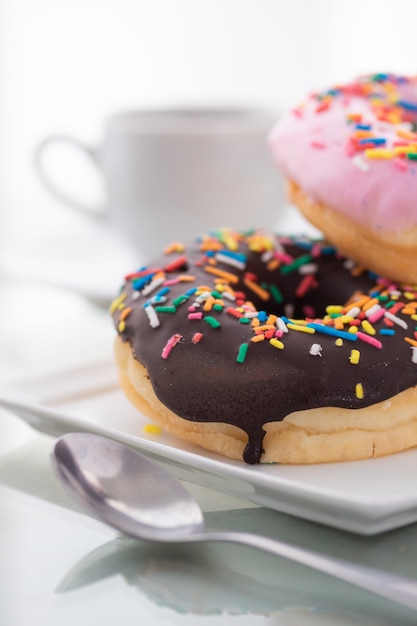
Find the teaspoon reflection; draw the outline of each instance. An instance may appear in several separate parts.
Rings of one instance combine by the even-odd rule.
[[[349,594],[345,586],[336,580],[327,580],[306,568],[293,567],[290,563],[279,566],[264,552],[242,559],[240,553],[233,546],[173,545],[138,542],[125,537],[119,537],[96,548],[74,564],[55,589],[57,594],[76,593],[81,589],[92,584],[96,585],[113,576],[122,577],[128,585],[147,597],[155,606],[170,609],[182,615],[246,615],[253,615],[256,623],[259,616],[269,617],[280,613],[279,625],[299,623],[313,626],[336,623],[340,626],[388,626],[400,623],[404,626],[415,626],[415,616],[391,603],[374,601],[376,597],[351,587]],[[221,518],[232,524],[237,520],[236,512],[222,512]],[[217,514],[208,513],[207,517],[216,524]]]

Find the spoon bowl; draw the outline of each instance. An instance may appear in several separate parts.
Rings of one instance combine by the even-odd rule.
[[[128,536],[143,540],[176,543],[215,541],[240,543],[312,568],[408,607],[417,610],[417,580],[404,578],[396,574],[376,569],[255,534],[232,531],[210,531],[205,528],[203,515],[199,506],[182,484],[165,470],[128,446],[98,435],[86,433],[73,433],[62,436],[56,443],[52,453],[52,464],[59,479],[78,504],[96,517]]]
[[[173,542],[180,540],[204,528],[203,515],[199,506],[182,484],[159,466],[128,447],[101,436],[74,433],[61,437],[56,443],[52,459],[56,473],[78,504],[126,535],[143,539]]]

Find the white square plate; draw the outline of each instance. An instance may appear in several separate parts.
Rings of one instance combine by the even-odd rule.
[[[366,535],[372,535],[417,521],[417,490],[415,478],[417,474],[417,449],[383,458],[344,463],[301,466],[279,465],[265,465],[251,466],[215,455],[164,433],[160,435],[147,435],[142,428],[150,422],[130,404],[119,389],[115,365],[111,363],[98,363],[90,366],[17,383],[0,389],[0,405],[13,411],[36,429],[54,436],[76,431],[94,432],[128,444],[169,467],[173,474],[180,478],[233,495],[259,505],[338,528]]]

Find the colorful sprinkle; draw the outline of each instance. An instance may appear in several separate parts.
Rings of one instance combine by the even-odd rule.
[[[328,315],[339,314],[343,313],[344,307],[340,305],[329,305],[327,306],[326,306],[325,310]]]
[[[132,288],[138,291],[142,291],[152,280],[155,274],[150,274],[143,276],[132,280]]]
[[[163,359],[167,359],[171,351],[180,341],[182,339],[182,335],[178,334],[174,334],[167,342],[164,347],[162,351],[161,355]]]
[[[128,315],[132,312],[132,308],[131,307],[127,307],[123,309],[120,315],[119,320],[121,321],[125,320]]]
[[[309,263],[313,260],[311,255],[304,255],[293,261],[292,262],[282,266],[280,271],[284,274],[288,274],[299,269],[302,265]]]
[[[205,322],[206,322],[213,328],[219,328],[221,325],[221,323],[215,318],[211,316],[206,316],[203,318]]]
[[[196,344],[200,342],[203,337],[203,334],[200,332],[195,332],[192,338],[192,343]]]
[[[315,328],[310,325],[305,325],[290,323],[288,323],[287,326],[288,330],[292,330],[300,332],[302,332],[310,334],[314,334],[315,332]]]
[[[403,320],[389,311],[385,311],[385,317],[402,328],[407,329],[408,327],[407,323]]]
[[[296,297],[301,298],[305,297],[308,291],[312,288],[317,286],[318,284],[314,275],[312,274],[308,274],[303,277],[295,292]]]
[[[144,308],[146,314],[149,320],[150,325],[152,328],[156,328],[160,326],[160,321],[156,312],[152,305],[148,304]]]
[[[352,349],[351,352],[349,359],[351,364],[358,364],[360,359],[360,351],[355,349]]]
[[[155,311],[158,313],[167,313],[172,314],[176,313],[176,307],[172,305],[157,305],[159,306],[155,306]]]
[[[310,348],[309,353],[310,355],[314,356],[318,356],[322,357],[322,351],[323,349],[321,345],[317,343],[313,343]]]
[[[236,268],[240,270],[244,270],[246,266],[246,255],[241,254],[233,252],[229,250],[223,250],[215,255],[216,260],[218,261]]]
[[[362,383],[357,383],[355,387],[355,394],[358,399],[363,399],[364,397],[364,391]]]
[[[265,340],[265,334],[261,333],[255,335],[251,338],[251,342],[256,343],[260,342]]]
[[[365,332],[370,335],[374,335],[376,334],[376,330],[375,329],[368,320],[363,320],[362,322],[362,326]]]
[[[288,333],[288,328],[286,322],[280,317],[278,317],[276,321],[276,325],[278,330],[279,330],[283,333]]]
[[[318,323],[307,323],[307,327],[315,329],[316,331],[320,333],[334,336],[351,341],[355,341],[357,339],[356,335],[349,332],[340,331],[331,327]]]
[[[118,308],[123,303],[127,296],[126,292],[123,292],[115,299],[112,302],[109,310],[110,314],[113,314]]]
[[[184,294],[179,296],[172,301],[172,305],[175,307],[177,307],[179,306],[188,300],[189,298],[188,294]]]
[[[187,257],[185,256],[181,256],[168,264],[164,267],[164,271],[167,273],[172,273],[176,271],[182,270],[187,267]]]
[[[364,342],[369,344],[376,348],[380,349],[382,348],[382,344],[380,341],[373,337],[359,331],[356,334],[357,337]]]
[[[204,270],[208,273],[224,279],[228,282],[235,284],[239,281],[239,279],[237,275],[221,270],[215,267],[209,266],[205,266]]]
[[[191,320],[201,320],[203,316],[203,313],[201,312],[196,312],[194,313],[189,313],[188,315],[188,319]]]
[[[251,279],[249,278],[245,278],[244,281],[245,286],[246,286],[255,294],[261,299],[265,301],[269,300],[271,295],[267,290],[263,288],[257,283]]]
[[[272,346],[276,348],[281,350],[284,349],[284,344],[279,339],[275,338],[271,338],[269,342]]]
[[[144,286],[143,290],[142,291],[142,295],[146,296],[150,294],[154,291],[159,287],[163,285],[164,281],[165,280],[164,275],[156,275],[151,281],[151,282]]]
[[[283,295],[277,286],[273,284],[269,285],[269,290],[271,294],[273,299],[276,303],[281,304],[283,303],[284,299]]]
[[[374,305],[372,308],[367,311],[366,312],[366,316],[371,324],[375,323],[384,317],[385,311],[380,305]]]
[[[241,364],[245,361],[249,345],[248,343],[244,343],[240,345],[237,356],[236,361]]]
[[[143,431],[145,434],[159,436],[161,435],[162,431],[161,427],[155,424],[147,424],[143,426]]]

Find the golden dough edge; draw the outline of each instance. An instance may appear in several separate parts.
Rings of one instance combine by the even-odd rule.
[[[413,387],[390,399],[370,407],[350,410],[327,407],[296,412],[287,416],[285,420],[265,424],[264,451],[260,463],[311,464],[358,460],[393,454],[417,446],[417,387]],[[144,415],[173,435],[231,459],[241,460],[248,436],[236,426],[221,423],[206,423],[192,422],[176,415],[158,400],[153,390],[146,368],[134,358],[130,345],[117,336],[115,342],[115,356],[122,390],[131,403]],[[339,429],[331,431],[332,426]]]
[[[375,232],[350,220],[329,206],[312,200],[294,181],[288,181],[288,196],[291,202],[296,205],[310,223],[320,230],[324,235],[342,254],[353,259],[365,268],[404,284],[417,284],[417,265],[415,261],[417,254],[417,226],[404,232]]]
[[[225,424],[192,422],[178,416],[167,407],[161,403],[155,394],[147,372],[146,368],[134,358],[129,344],[122,341],[118,335],[115,342],[115,350],[116,364],[118,368],[120,385],[128,400],[146,416],[169,433],[196,444],[202,447],[233,459],[242,459],[243,451],[248,438],[242,430],[232,425]]]

